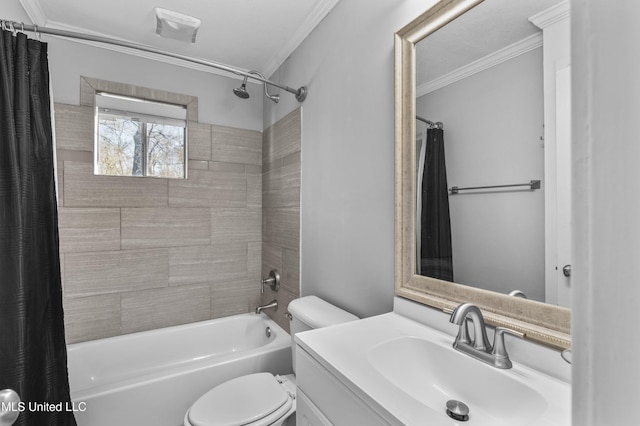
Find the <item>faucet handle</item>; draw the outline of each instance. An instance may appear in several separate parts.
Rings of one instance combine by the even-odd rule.
[[[492,351],[492,355],[494,355],[496,364],[502,364],[503,366],[499,368],[511,368],[512,364],[509,358],[506,348],[504,340],[504,334],[510,334],[517,337],[521,338],[525,338],[525,333],[510,329],[502,327],[496,327],[495,331]]]
[[[512,335],[519,338],[524,339],[526,336],[526,334],[515,330],[504,327],[496,327],[495,331],[497,332],[495,333],[500,333],[501,335],[508,334]],[[495,340],[495,335],[494,338]]]

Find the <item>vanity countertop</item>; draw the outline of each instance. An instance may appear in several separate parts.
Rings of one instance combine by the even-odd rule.
[[[477,407],[471,406],[470,420],[466,422],[455,421],[445,414],[445,402],[437,402],[437,410],[419,400],[426,397],[403,389],[388,379],[388,371],[402,371],[400,356],[418,346],[400,344],[407,341],[426,342],[446,355],[443,359],[455,359],[467,366],[472,366],[474,376],[494,378],[487,385],[485,394],[492,394],[491,383],[515,383],[535,390],[536,398],[540,399],[534,420],[529,416],[522,415],[522,425],[551,426],[571,425],[571,393],[569,384],[514,362],[513,369],[500,370],[464,355],[451,348],[454,337],[392,312],[357,321],[300,333],[295,336],[297,344],[390,424],[413,425],[424,425],[427,419],[430,425],[444,425],[495,426],[506,423],[499,415],[495,417],[491,414],[496,409],[488,410],[481,416]],[[430,391],[432,396],[441,392],[443,400],[457,398],[452,389],[441,389],[435,384],[437,390]],[[379,370],[380,362],[390,364],[386,377]],[[447,381],[446,365],[441,368],[445,373],[439,375],[439,380]],[[464,377],[456,379],[455,386],[466,386]],[[378,357],[384,344],[386,357]],[[491,400],[492,405],[499,408],[501,402]],[[417,377],[425,371],[415,371]],[[510,395],[519,403],[518,396]],[[470,364],[463,357],[469,358]]]

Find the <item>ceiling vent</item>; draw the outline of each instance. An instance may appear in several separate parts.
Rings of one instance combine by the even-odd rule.
[[[169,10],[160,8],[155,8],[156,24],[156,34],[162,37],[191,43],[195,43],[197,32],[201,23],[200,19]]]

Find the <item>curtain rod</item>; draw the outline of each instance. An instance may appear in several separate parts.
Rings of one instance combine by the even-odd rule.
[[[416,115],[416,119],[425,123],[431,128],[443,129],[444,127],[442,122],[433,122],[424,118],[420,117],[421,116]]]
[[[186,56],[138,44],[105,37],[98,36],[82,33],[43,27],[2,19],[1,22],[3,30],[11,30],[15,33],[28,31],[37,34],[45,34],[68,38],[72,38],[114,45],[174,58],[214,68],[255,80],[277,87],[295,95],[297,102],[303,102],[306,98],[308,90],[305,85],[297,89],[271,81],[255,74],[250,71],[243,71],[224,64]]]

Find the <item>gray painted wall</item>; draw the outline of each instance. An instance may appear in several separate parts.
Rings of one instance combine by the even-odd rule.
[[[638,132],[638,118],[640,114],[640,52],[637,47],[640,34],[637,18],[640,13],[640,2],[616,2],[614,8],[608,0],[585,0],[572,3],[572,93],[574,244],[573,291],[572,324],[573,350],[573,426],[592,426],[636,423],[627,416],[629,406],[640,401],[640,372],[637,355],[640,351],[640,340],[636,338],[638,331],[638,307],[640,303],[640,197],[640,178]]]
[[[49,42],[49,60],[54,98],[57,102],[77,105],[79,101],[80,76],[90,77],[196,96],[199,100],[199,121],[224,126],[262,131],[262,97],[256,96],[243,101],[238,98],[232,93],[232,89],[240,85],[241,81],[234,78],[186,68],[108,50],[72,41],[43,36],[43,41]],[[261,88],[257,86],[253,89],[249,87],[252,92],[258,92]]]
[[[462,187],[522,183],[535,179],[544,180],[543,111],[542,48],[538,48],[421,97],[417,101],[417,114],[430,120],[443,122],[448,185]],[[454,281],[502,293],[517,289],[521,290],[531,299],[545,301],[544,258],[544,188],[532,192],[528,188],[475,191],[465,191],[449,197],[451,216]],[[425,124],[418,124],[418,129],[426,129]]]
[[[301,195],[301,295],[315,294],[360,316],[369,316],[392,310],[394,283],[394,80],[393,58],[394,33],[436,1],[350,0],[340,2],[272,77],[291,86],[308,84],[309,95],[302,108]],[[297,103],[291,96],[284,96],[279,105],[264,104],[265,127],[278,120],[296,107]]]
[[[198,121],[216,125],[262,131],[262,98],[258,95],[242,102],[231,92],[242,83],[238,78],[185,68],[144,58],[121,53],[66,39],[43,35],[41,40],[48,43],[50,73],[54,98],[55,102],[79,106],[80,76],[85,76],[195,96],[199,97],[199,114]],[[21,6],[18,0],[2,0],[2,18],[27,23],[31,22]],[[250,83],[249,89],[252,93],[261,91],[261,86]]]

